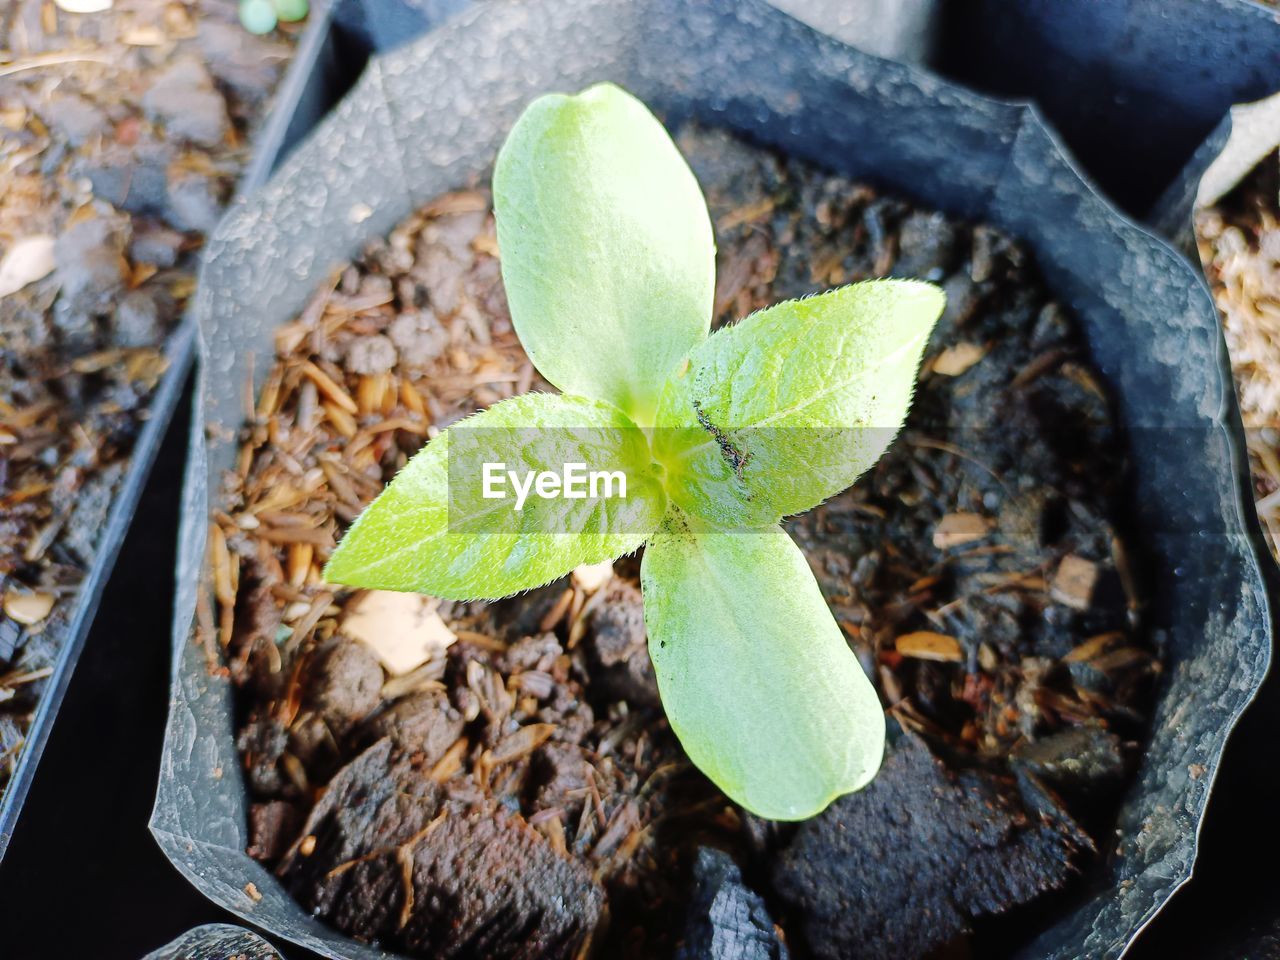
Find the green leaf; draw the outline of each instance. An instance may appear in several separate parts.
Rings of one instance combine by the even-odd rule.
[[[691,760],[732,799],[763,818],[799,820],[819,813],[836,797],[864,786],[878,769],[883,753],[885,724],[878,698],[834,621],[801,551],[779,527],[761,532],[693,532],[689,518],[675,508],[646,548],[642,564],[642,582],[650,651],[667,717]]]
[[[667,504],[643,432],[613,406],[584,398],[535,393],[509,399],[454,425],[424,447],[352,525],[325,568],[326,580],[358,587],[419,592],[450,599],[493,599],[548,583],[581,564],[601,562],[637,549],[659,524]],[[486,497],[483,463],[501,464],[521,477],[543,471],[562,473],[565,463],[587,463],[591,470],[622,470],[626,476],[626,497],[610,496],[601,484],[595,496],[542,498],[531,488],[521,505],[513,482],[491,485],[489,493],[505,493],[502,498]]]
[[[612,84],[599,84],[576,96],[548,95],[533,101],[513,128],[498,157],[493,182],[502,272],[514,324],[524,347],[539,371],[561,390],[612,402],[644,427],[651,424],[660,386],[692,347],[707,337],[714,294],[714,239],[705,203],[695,178],[662,125],[641,102]]]
[[[916,281],[880,280],[846,286],[814,297],[782,303],[756,313],[719,332],[693,350],[688,367],[669,380],[661,396],[654,450],[669,472],[668,492],[684,509],[724,526],[761,526],[804,511],[847,488],[878,459],[902,425],[910,403],[921,354],[945,302],[942,292],[933,285]]]

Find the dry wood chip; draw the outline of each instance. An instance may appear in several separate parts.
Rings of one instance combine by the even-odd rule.
[[[560,817],[556,816],[539,823],[537,828],[547,837],[553,848],[562,856],[567,854],[567,845],[563,827]]]
[[[1095,636],[1082,643],[1067,654],[1062,658],[1064,662],[1082,662],[1090,660],[1112,649],[1126,640],[1125,634],[1118,631],[1113,631]]]
[[[333,402],[352,415],[358,413],[358,407],[354,399],[336,382],[326,373],[310,361],[305,361],[302,365],[301,369],[310,379],[315,384],[316,388]]]
[[[1052,581],[1050,591],[1052,598],[1058,602],[1077,610],[1086,610],[1090,607],[1098,576],[1097,564],[1073,554],[1064,557]]]
[[[925,660],[941,662],[960,662],[963,658],[963,651],[957,639],[948,635],[930,631],[917,631],[897,637],[895,644],[896,651],[904,656]]]
[[[932,542],[936,549],[946,549],[966,544],[987,537],[994,527],[994,521],[975,513],[965,512],[957,512],[945,515],[934,530]]]
[[[437,612],[438,600],[420,595],[390,591],[368,591],[354,606],[340,628],[343,634],[368,645],[391,675],[398,676],[409,673],[429,661],[442,658],[456,637]]]
[[[294,527],[275,528],[265,526],[258,529],[256,533],[260,539],[279,544],[308,544],[330,550],[335,546],[332,534],[327,529],[309,529]]]
[[[573,588],[567,588],[549,611],[544,616],[539,625],[540,631],[545,632],[551,631],[568,613],[573,602],[576,592]]]
[[[721,217],[717,223],[718,229],[723,232],[729,231],[740,225],[758,220],[769,215],[775,207],[775,201],[773,197],[766,197],[761,200],[733,210]]]
[[[934,360],[932,367],[933,372],[944,376],[955,377],[961,375],[981,360],[988,351],[987,346],[968,342],[962,342],[941,351]]]
[[[416,669],[400,676],[387,680],[380,692],[382,698],[386,700],[394,700],[411,693],[428,690],[443,690],[444,686],[441,682],[447,664],[445,659],[441,657],[427,662]]]
[[[548,723],[537,723],[520,727],[516,732],[503,739],[492,751],[491,761],[495,765],[520,759],[530,754],[549,738],[556,731],[556,725]]]
[[[463,759],[470,745],[467,737],[462,737],[456,741],[433,767],[429,775],[430,779],[438,783],[443,783],[449,779],[462,768]]]

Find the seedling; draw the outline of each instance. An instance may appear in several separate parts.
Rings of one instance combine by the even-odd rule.
[[[543,585],[583,564],[603,562],[644,547],[641,575],[649,649],[669,722],[692,761],[733,800],[765,818],[792,820],[813,816],[840,795],[861,788],[876,774],[883,753],[884,720],[877,696],[827,607],[804,555],[778,524],[847,488],[877,460],[905,419],[922,350],[944,302],[937,287],[913,281],[870,281],[770,307],[709,336],[715,282],[713,229],[697,182],[665,130],[643,104],[614,85],[600,84],[576,96],[550,95],[534,101],[519,119],[498,156],[493,182],[502,272],[515,328],[533,364],[562,394],[532,393],[501,402],[447,429],[418,453],[351,527],[326,567],[327,580],[352,586],[421,592],[452,599],[494,599]],[[623,497],[571,478],[624,472]],[[519,504],[497,493],[520,482],[527,493]]]

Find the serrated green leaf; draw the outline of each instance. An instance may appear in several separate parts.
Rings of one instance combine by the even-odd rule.
[[[612,402],[643,426],[651,425],[660,385],[691,348],[707,336],[714,292],[714,239],[705,203],[695,178],[664,128],[641,102],[612,84],[599,84],[575,96],[549,95],[535,100],[520,117],[498,156],[493,181],[502,273],[514,324],[526,351],[544,377],[564,391]]]
[[[419,592],[450,599],[493,599],[548,583],[579,565],[604,561],[637,549],[660,521],[667,504],[642,431],[613,406],[584,398],[535,393],[506,400],[450,428],[421,449],[349,529],[324,570],[328,581],[359,587]],[[501,463],[519,474],[541,471],[563,472],[564,464],[580,462],[595,470],[626,470],[627,497],[598,496],[579,499],[527,497],[519,511],[510,484],[502,500],[484,497],[483,463]]]
[[[880,457],[903,423],[912,397],[920,356],[945,302],[939,288],[918,281],[880,280],[846,286],[814,297],[777,304],[718,332],[692,351],[688,368],[669,380],[661,396],[654,450],[670,474],[668,493],[685,509],[721,525],[767,525],[810,508],[848,487]]]
[[[877,772],[883,753],[885,724],[878,698],[834,621],[801,551],[779,527],[756,532],[694,532],[688,518],[675,508],[646,548],[641,571],[650,652],[667,718],[691,760],[733,800],[762,817],[781,820],[803,819],[821,811],[836,797],[864,786]]]

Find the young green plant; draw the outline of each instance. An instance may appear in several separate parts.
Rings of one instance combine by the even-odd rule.
[[[534,365],[561,393],[519,395],[454,425],[424,447],[352,525],[326,567],[327,580],[359,587],[420,592],[451,599],[494,599],[543,585],[581,565],[606,561],[644,547],[641,575],[649,648],[668,721],[693,762],[733,800],[764,818],[804,819],[873,778],[883,755],[884,717],[876,694],[831,615],[805,557],[779,524],[844,490],[877,460],[905,419],[921,354],[944,301],[937,287],[912,281],[870,281],[773,306],[709,336],[715,282],[713,228],[698,184],[665,129],[640,101],[613,85],[600,84],[576,96],[546,95],[527,107],[499,153],[493,183],[502,271],[514,327]],[[626,496],[527,496],[518,510],[479,483],[480,464],[495,458],[532,474],[597,464],[626,475]]]

